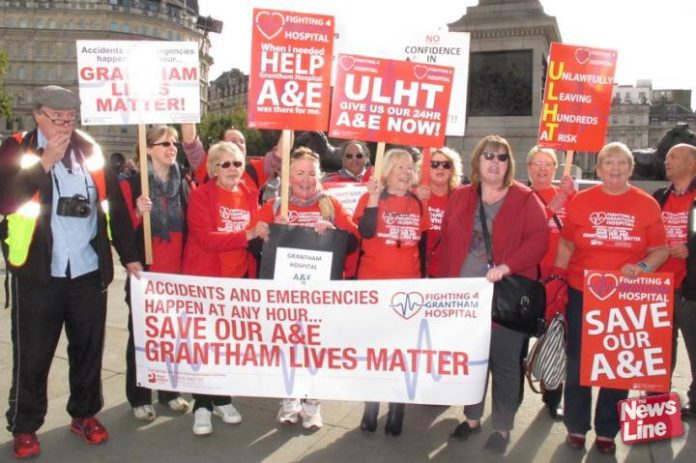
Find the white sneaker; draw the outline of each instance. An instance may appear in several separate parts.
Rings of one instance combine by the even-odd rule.
[[[315,399],[308,399],[301,403],[301,410],[300,414],[302,417],[302,426],[307,429],[313,428],[321,428],[323,425],[323,421],[321,416],[320,401]]]
[[[142,406],[133,407],[133,413],[136,419],[141,421],[150,422],[154,421],[157,417],[156,411],[151,404],[141,405]]]
[[[194,412],[193,435],[206,435],[211,434],[213,430],[212,425],[211,419],[212,413],[206,408],[199,408]]]
[[[230,424],[236,424],[242,422],[242,416],[235,407],[231,403],[226,405],[218,406],[213,405],[213,414],[221,418],[223,422]]]
[[[179,396],[167,402],[168,407],[173,411],[183,413],[187,412],[190,406],[190,405],[184,398]]]
[[[281,403],[281,407],[279,411],[277,416],[277,420],[281,423],[288,424],[293,424],[298,422],[299,415],[302,410],[302,406],[299,399],[282,399]]]

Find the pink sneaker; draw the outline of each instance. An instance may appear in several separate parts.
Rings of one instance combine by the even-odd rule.
[[[35,432],[29,433],[18,433],[14,435],[13,455],[19,459],[24,459],[38,456],[40,453],[40,445]]]
[[[70,429],[74,433],[80,435],[88,444],[100,444],[107,441],[109,437],[108,432],[104,426],[94,417],[90,417],[86,418],[73,418]]]

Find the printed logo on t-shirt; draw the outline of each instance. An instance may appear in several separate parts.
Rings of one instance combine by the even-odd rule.
[[[315,223],[319,222],[322,218],[321,217],[321,212],[317,211],[298,211],[290,210],[288,213],[288,223],[292,225],[296,225],[308,227],[313,227]]]
[[[249,211],[244,209],[232,208],[224,206],[220,206],[219,213],[220,211],[220,226],[218,227],[218,231],[223,232],[237,232],[246,229],[250,222],[251,217]]]
[[[590,246],[607,246],[623,248],[630,248],[633,244],[641,242],[642,237],[633,233],[635,228],[636,222],[635,216],[631,214],[616,212],[595,211],[589,214],[589,221],[592,225],[592,231],[583,233],[581,237],[590,240]]]
[[[444,209],[428,206],[429,215],[431,223],[431,229],[436,231],[440,231],[444,214]]]
[[[387,244],[410,245],[415,245],[419,239],[420,233],[420,215],[415,213],[405,213],[383,212],[381,217],[382,219],[378,225],[377,236],[378,237],[386,240]]]
[[[688,238],[688,211],[677,212],[662,211],[662,220],[665,226],[667,238],[670,245],[687,243]]]

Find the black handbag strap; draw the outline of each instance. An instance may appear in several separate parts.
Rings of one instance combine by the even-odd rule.
[[[479,200],[479,212],[483,235],[486,248],[486,253],[487,255],[489,268],[496,267],[492,258],[492,249],[491,242],[486,220],[486,216],[484,207],[483,202],[482,194],[480,190],[479,191],[480,195]]]
[[[558,229],[561,230],[563,226],[555,212],[552,212],[552,217]],[[548,204],[536,190],[532,190],[534,193],[544,205],[544,206],[548,207]]]

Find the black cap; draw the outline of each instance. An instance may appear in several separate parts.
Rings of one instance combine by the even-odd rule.
[[[80,106],[80,101],[79,96],[71,91],[59,86],[53,85],[49,85],[37,89],[34,93],[33,98],[35,105],[46,106],[58,110],[78,110]]]

